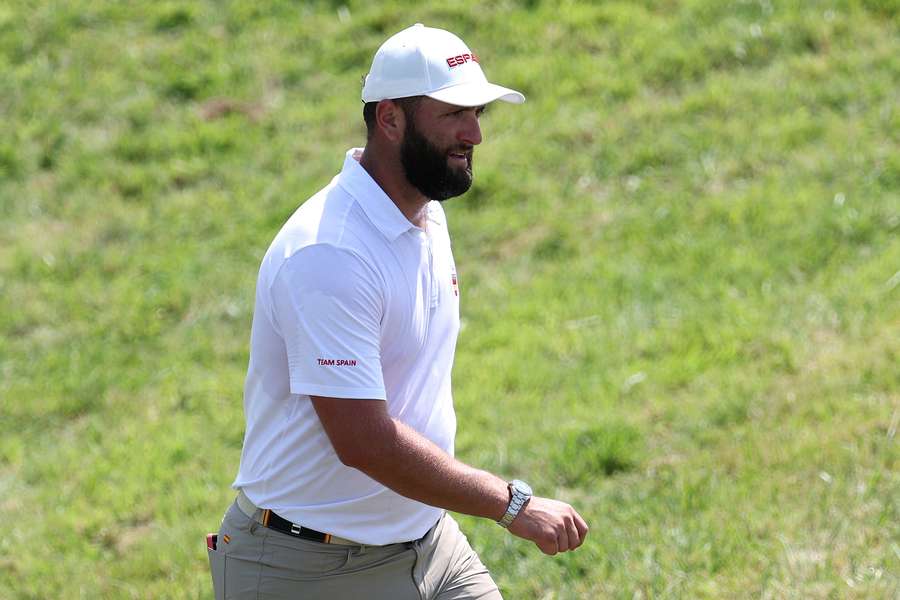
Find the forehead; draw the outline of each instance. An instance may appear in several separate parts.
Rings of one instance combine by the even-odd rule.
[[[425,96],[423,96],[418,106],[417,112],[425,111],[430,114],[438,114],[456,111],[463,109],[475,110],[482,107],[470,107],[451,104],[447,103]]]
[[[462,107],[450,104],[425,96],[423,96],[419,104],[419,110],[425,110],[432,113],[443,112],[447,112],[457,110]]]

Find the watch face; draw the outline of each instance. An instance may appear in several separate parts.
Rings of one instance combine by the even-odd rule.
[[[526,483],[520,480],[513,480],[511,483],[515,490],[521,493],[529,496],[533,495],[532,488]]]

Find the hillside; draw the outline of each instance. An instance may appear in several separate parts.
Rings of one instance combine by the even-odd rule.
[[[456,31],[477,52],[489,78],[526,94],[524,106],[492,105],[481,122],[485,141],[475,152],[475,184],[469,194],[446,203],[460,280],[463,326],[454,371],[459,458],[573,503],[593,527],[587,543],[577,552],[551,558],[485,520],[458,518],[508,599],[677,598],[896,598],[900,590],[900,195],[900,12],[894,0],[557,2],[453,3],[23,2],[0,5],[0,521],[0,598],[207,598],[210,588],[203,533],[215,530],[231,498],[244,428],[241,403],[257,268],[268,243],[291,212],[339,171],[345,149],[365,143],[358,89],[373,53],[387,36],[416,21]]]

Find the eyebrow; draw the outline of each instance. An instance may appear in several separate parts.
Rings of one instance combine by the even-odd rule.
[[[474,109],[477,116],[481,116],[487,109],[487,105],[484,105],[476,107],[467,107],[457,106],[450,110],[445,113],[449,115],[458,113]]]

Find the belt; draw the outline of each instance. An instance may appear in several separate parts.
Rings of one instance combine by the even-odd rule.
[[[317,531],[294,523],[280,516],[270,509],[262,509],[258,507],[240,489],[236,501],[237,505],[244,514],[266,527],[294,537],[322,543],[344,545],[360,546],[358,542],[353,541]]]

